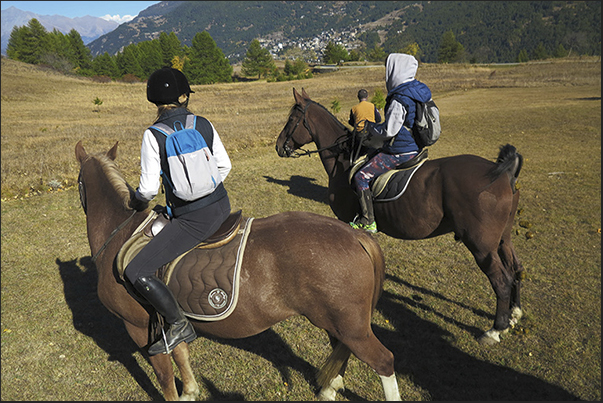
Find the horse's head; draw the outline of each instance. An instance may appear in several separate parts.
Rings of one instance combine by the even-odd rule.
[[[299,149],[304,145],[313,141],[312,135],[308,127],[306,115],[308,107],[313,102],[302,88],[302,94],[300,94],[293,88],[295,103],[291,109],[289,115],[287,122],[285,126],[279,135],[276,142],[276,148],[277,154],[281,157],[293,157],[298,156],[295,151]]]
[[[318,103],[311,100],[303,88],[301,94],[297,92],[294,87],[293,92],[295,103],[291,109],[287,123],[279,135],[276,142],[276,148],[277,154],[281,157],[296,157],[326,150],[335,151],[335,154],[340,154],[335,149],[347,142],[350,136],[350,131],[333,115],[328,110]],[[312,142],[317,146],[317,151],[312,151],[302,150],[301,147]]]

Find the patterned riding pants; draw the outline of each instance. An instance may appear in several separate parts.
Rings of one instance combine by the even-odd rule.
[[[400,154],[389,154],[380,152],[367,162],[354,176],[354,181],[356,188],[358,194],[364,190],[369,189],[370,183],[374,178],[384,173],[409,160],[415,156],[417,152],[404,153]]]

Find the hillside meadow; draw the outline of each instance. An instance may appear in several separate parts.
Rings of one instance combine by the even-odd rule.
[[[601,58],[582,58],[513,65],[421,65],[417,78],[430,86],[441,112],[443,135],[430,150],[430,158],[469,153],[495,161],[499,146],[510,142],[526,159],[519,178],[521,197],[513,234],[516,251],[527,272],[522,295],[524,317],[497,346],[478,345],[476,338],[492,326],[495,301],[492,288],[466,248],[449,234],[431,240],[405,241],[375,234],[386,256],[387,273],[384,291],[372,321],[375,334],[394,354],[399,389],[404,400],[454,400],[477,401],[504,400],[601,400]],[[1,400],[161,400],[158,384],[149,364],[129,338],[121,322],[103,307],[96,294],[96,275],[86,237],[85,216],[80,206],[76,183],[78,170],[73,147],[81,139],[88,152],[106,151],[119,141],[117,162],[127,181],[134,187],[138,184],[140,143],[143,131],[155,118],[155,107],[146,101],[145,84],[97,83],[2,58],[1,75],[1,236]],[[359,88],[385,93],[384,66],[362,66],[321,74],[307,80],[273,83],[263,81],[195,86],[189,109],[208,118],[215,125],[231,157],[233,168],[225,183],[234,209],[241,208],[246,216],[262,217],[288,210],[304,210],[334,217],[326,202],[327,177],[317,156],[281,160],[274,150],[275,140],[285,123],[293,101],[292,89],[305,89],[312,99],[329,108],[336,99],[342,107],[335,115],[345,124]],[[315,400],[315,374],[330,351],[326,335],[302,317],[288,319],[256,337],[233,341],[200,338],[191,344],[191,362],[201,389],[201,400]],[[378,376],[357,358],[351,358],[345,380],[346,389],[338,400],[383,400],[383,393]]]

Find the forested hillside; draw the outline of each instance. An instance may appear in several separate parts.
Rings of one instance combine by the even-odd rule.
[[[207,31],[232,63],[241,60],[253,39],[264,39],[284,43],[294,41],[299,46],[310,44],[324,48],[328,42],[323,33],[351,32],[345,45],[369,48],[379,44],[386,53],[396,52],[413,43],[418,44],[423,62],[438,62],[438,50],[444,34],[450,30],[464,49],[464,62],[515,62],[522,49],[530,59],[546,54],[550,56],[557,52],[600,55],[601,45],[601,1],[437,1],[433,2],[401,1],[281,1],[228,1],[224,2],[168,1],[152,6],[128,24],[123,24],[114,31],[88,44],[93,56],[104,53],[115,54],[128,44],[157,38],[160,32],[175,32],[184,45],[190,46],[192,39],[198,32]],[[356,42],[358,35],[362,35],[363,43]]]

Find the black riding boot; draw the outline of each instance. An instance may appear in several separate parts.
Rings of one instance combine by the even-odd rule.
[[[372,193],[370,189],[365,190],[361,191],[359,199],[361,216],[356,219],[353,223],[349,223],[353,226],[351,227],[362,229],[368,232],[375,233],[377,232],[377,229],[374,214],[372,197]]]
[[[184,341],[188,343],[192,342],[196,337],[195,331],[192,325],[185,316],[174,296],[165,283],[160,280],[154,275],[138,278],[134,284],[136,289],[165,319],[169,325],[169,329],[165,332],[163,338],[151,345],[148,350],[149,355],[155,355],[161,353],[169,354],[178,344]]]

